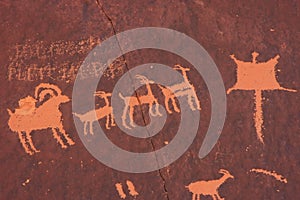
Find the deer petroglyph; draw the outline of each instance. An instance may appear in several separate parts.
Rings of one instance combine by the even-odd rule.
[[[211,196],[213,200],[222,200],[225,198],[221,198],[218,192],[219,187],[228,179],[231,178],[235,178],[228,171],[224,169],[220,169],[219,172],[219,173],[223,174],[223,176],[217,180],[201,181],[194,182],[190,184],[187,186],[186,187],[192,194],[193,192],[192,199],[193,200],[200,200],[200,195],[202,195],[207,196],[207,195]]]
[[[151,86],[150,84],[154,84],[155,82],[151,80],[150,80],[144,76],[140,75],[136,75],[136,78],[140,79],[141,83],[146,85],[147,90],[147,94],[145,95],[140,96],[136,97],[130,96],[126,96],[124,97],[120,92],[119,95],[121,99],[123,99],[125,105],[122,116],[122,124],[125,128],[130,129],[132,129],[126,123],[127,114],[129,109],[130,126],[134,127],[136,126],[134,123],[133,118],[134,108],[135,106],[139,106],[142,104],[148,104],[149,106],[149,111],[150,115],[155,116],[159,116],[163,115],[159,112],[159,106],[157,98],[154,95],[152,91]],[[153,111],[153,106],[155,103],[155,114]]]
[[[12,131],[17,132],[21,143],[24,149],[28,154],[32,155],[40,151],[35,148],[30,133],[35,130],[52,129],[53,134],[54,138],[58,141],[62,148],[68,148],[59,134],[60,132],[69,146],[75,144],[73,140],[68,136],[63,127],[62,120],[62,114],[60,110],[59,111],[60,104],[65,103],[71,100],[65,95],[63,95],[61,90],[55,85],[46,83],[42,83],[35,88],[35,93],[34,97],[28,96],[20,100],[19,101],[19,108],[15,109],[15,113],[9,109],[7,109],[10,117],[8,123],[9,127]]]
[[[172,112],[169,106],[170,99],[173,106],[175,112],[180,112],[180,111],[176,103],[175,98],[176,96],[180,97],[181,96],[187,96],[188,100],[188,103],[192,111],[193,110],[199,110],[201,109],[200,104],[200,102],[196,94],[194,86],[191,84],[189,80],[186,72],[191,70],[188,68],[182,67],[182,66],[178,64],[173,67],[173,68],[181,72],[183,76],[183,82],[170,86],[165,87],[159,86],[161,88],[162,92],[165,97],[165,106],[168,113],[172,113]]]
[[[112,96],[111,95],[111,93],[106,93],[103,91],[99,91],[94,94],[94,95],[98,97],[103,98],[105,102],[105,106],[99,108],[94,110],[89,111],[83,114],[72,113],[81,120],[84,124],[84,135],[87,135],[88,131],[88,124],[89,126],[89,130],[90,134],[94,135],[93,128],[93,122],[98,121],[98,120],[103,118],[106,117],[106,129],[110,129],[110,127],[115,126],[113,111],[113,109],[110,105],[108,97]]]

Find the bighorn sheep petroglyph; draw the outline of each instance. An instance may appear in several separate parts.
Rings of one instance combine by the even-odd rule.
[[[178,64],[173,67],[173,68],[177,70],[181,71],[184,80],[181,83],[170,86],[164,87],[160,85],[158,85],[162,91],[162,92],[165,97],[165,106],[168,113],[172,113],[172,112],[169,107],[169,101],[171,100],[173,107],[175,112],[180,112],[180,111],[176,103],[175,98],[176,96],[180,97],[181,96],[187,96],[189,105],[192,110],[196,110],[196,109],[200,110],[200,102],[195,91],[194,87],[190,82],[187,75],[187,71],[191,71],[190,70],[189,68],[182,67],[182,66]]]
[[[203,181],[199,181],[192,183],[185,187],[192,193],[193,193],[192,200],[200,200],[200,195],[204,195],[205,196],[210,195],[213,199],[214,200],[224,200],[224,198],[222,198],[219,196],[218,189],[226,180],[230,178],[235,178],[228,171],[224,169],[220,169],[219,172],[220,173],[224,175],[220,178],[216,180]]]
[[[81,120],[84,124],[84,134],[87,135],[87,127],[89,124],[89,130],[90,134],[94,135],[93,128],[93,122],[98,121],[98,120],[103,118],[106,117],[106,129],[110,129],[110,127],[115,126],[114,120],[113,109],[110,105],[108,97],[109,97],[113,94],[109,93],[107,93],[103,91],[97,91],[94,95],[98,97],[103,98],[105,102],[105,106],[99,108],[94,110],[89,111],[83,114],[72,113]]]
[[[125,128],[130,129],[132,129],[126,123],[127,113],[129,109],[130,126],[135,127],[135,125],[133,119],[134,108],[135,106],[139,106],[143,104],[149,104],[149,111],[150,115],[155,116],[162,116],[162,115],[159,111],[159,106],[157,98],[154,95],[152,91],[151,86],[150,84],[154,84],[155,82],[151,80],[150,81],[147,77],[140,75],[136,75],[136,78],[140,79],[141,83],[146,85],[147,90],[147,94],[146,95],[138,96],[139,97],[128,96],[124,97],[120,92],[119,94],[120,98],[122,98],[125,104],[125,105],[122,116],[122,124]],[[156,109],[154,114],[153,110],[153,105],[155,104]]]
[[[68,148],[59,134],[59,131],[70,146],[76,143],[68,136],[63,127],[62,120],[62,114],[60,110],[59,111],[60,104],[65,103],[71,101],[66,95],[62,95],[62,91],[55,85],[46,83],[42,83],[36,87],[34,97],[29,96],[19,100],[19,108],[15,109],[15,113],[9,109],[7,109],[10,116],[8,123],[9,127],[12,131],[17,132],[21,143],[24,149],[28,154],[32,155],[38,151],[33,144],[31,136],[31,132],[35,130],[52,129],[53,134],[54,138],[58,141],[62,148]]]

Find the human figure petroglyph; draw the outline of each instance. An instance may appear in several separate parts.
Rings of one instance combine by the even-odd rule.
[[[219,187],[228,179],[231,178],[233,179],[235,177],[231,175],[230,172],[224,169],[220,169],[219,172],[219,173],[224,175],[220,178],[215,180],[204,181],[200,181],[194,182],[190,184],[187,186],[185,187],[193,194],[192,196],[192,200],[200,200],[200,195],[208,196],[206,195],[212,196],[213,200],[224,200],[224,198],[221,198],[218,192]]]
[[[87,135],[88,131],[88,124],[89,126],[89,130],[90,134],[94,135],[93,127],[93,123],[98,120],[103,118],[106,117],[106,129],[110,129],[113,126],[115,126],[113,111],[112,105],[111,107],[110,104],[108,97],[112,96],[111,95],[111,93],[107,93],[103,91],[98,91],[96,92],[95,92],[94,96],[99,97],[104,99],[105,103],[105,105],[104,106],[94,110],[89,111],[83,114],[73,113],[73,114],[81,120],[84,124],[84,135]]]
[[[172,113],[172,112],[169,106],[170,99],[173,106],[175,112],[180,112],[175,100],[176,95],[178,97],[183,96],[187,96],[188,100],[188,103],[192,111],[193,110],[201,110],[200,103],[200,102],[197,96],[194,86],[190,83],[187,73],[191,69],[183,67],[182,66],[178,64],[173,67],[173,68],[181,72],[183,76],[183,82],[170,86],[164,87],[160,85],[159,86],[165,98],[165,106],[168,113]]]
[[[147,94],[145,95],[140,96],[136,97],[132,96],[126,96],[124,97],[120,92],[119,95],[121,99],[123,99],[125,105],[124,108],[122,116],[122,124],[125,128],[130,129],[136,126],[134,123],[133,118],[134,108],[135,106],[139,106],[143,104],[148,104],[149,106],[149,111],[150,115],[155,116],[162,116],[162,115],[159,111],[159,107],[158,100],[154,95],[152,91],[151,86],[150,84],[154,84],[155,82],[151,80],[150,81],[147,77],[140,75],[136,75],[136,78],[140,79],[141,83],[146,85],[147,90]],[[126,124],[126,120],[128,111],[129,111],[130,127]],[[153,107],[155,104],[155,114],[153,111]]]
[[[7,109],[10,117],[8,123],[9,127],[12,131],[17,132],[21,143],[26,153],[32,155],[40,150],[35,149],[31,136],[32,131],[36,130],[51,129],[53,133],[54,138],[58,141],[62,148],[67,148],[67,146],[61,138],[64,137],[68,145],[75,145],[74,141],[70,138],[63,128],[62,119],[62,114],[59,108],[62,103],[70,102],[70,99],[65,95],[63,95],[61,90],[55,85],[46,83],[42,83],[36,87],[34,97],[28,96],[20,100],[19,101],[19,108],[15,109],[15,113],[9,109]],[[58,136],[61,132],[62,136]],[[41,104],[38,106],[36,105]]]
[[[263,126],[263,114],[262,105],[263,101],[262,95],[262,91],[267,90],[282,90],[292,92],[296,92],[296,90],[290,89],[285,88],[280,86],[276,79],[276,75],[275,66],[277,65],[279,57],[281,56],[277,55],[266,62],[262,62],[258,63],[257,58],[260,54],[256,52],[252,52],[252,62],[246,62],[239,60],[233,55],[229,56],[233,59],[237,66],[237,81],[233,87],[227,90],[227,95],[234,90],[251,90],[255,91],[255,110],[254,119],[257,137],[260,142],[264,143],[262,130]]]

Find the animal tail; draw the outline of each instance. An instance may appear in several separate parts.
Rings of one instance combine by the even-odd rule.
[[[11,116],[13,113],[10,109],[7,109],[9,115]]]
[[[125,97],[120,93],[119,92],[119,97],[123,99],[124,101],[125,99]]]
[[[74,112],[72,114],[77,117],[81,120],[82,116],[81,114],[78,114]]]

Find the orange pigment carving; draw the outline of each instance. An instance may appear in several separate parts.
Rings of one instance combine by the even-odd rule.
[[[140,194],[135,190],[135,186],[134,185],[131,181],[127,180],[126,182],[129,192],[130,195],[134,197],[135,197]]]
[[[251,169],[250,172],[262,173],[263,174],[274,177],[275,179],[281,182],[286,183],[287,183],[287,179],[281,175],[276,173],[277,172],[273,171],[272,172],[267,170],[261,169]]]
[[[20,100],[19,101],[19,106],[14,112],[9,109],[7,109],[10,117],[9,118],[8,125],[11,130],[18,133],[19,138],[22,145],[26,153],[32,155],[40,151],[35,148],[30,133],[35,130],[52,129],[53,134],[54,138],[58,141],[62,148],[68,148],[64,142],[61,137],[64,137],[68,145],[74,145],[74,142],[68,135],[65,131],[62,124],[62,114],[60,110],[59,111],[60,104],[65,103],[71,101],[67,96],[62,94],[61,90],[55,85],[44,83],[42,83],[35,88],[35,93],[34,97],[28,96]],[[61,133],[61,136],[58,134]]]
[[[93,122],[94,122],[105,117],[106,117],[106,129],[110,129],[110,127],[115,126],[114,120],[113,109],[110,105],[108,97],[112,96],[111,95],[111,93],[106,93],[103,91],[99,91],[94,94],[94,95],[101,98],[104,98],[105,104],[106,105],[102,107],[95,110],[96,111],[92,110],[87,112],[83,114],[72,113],[81,120],[84,124],[84,135],[87,135],[88,129],[88,124],[89,126],[89,130],[90,134],[94,135],[93,128]]]
[[[188,103],[192,111],[193,110],[201,110],[200,106],[200,102],[196,94],[194,86],[191,84],[187,75],[187,71],[191,71],[190,70],[189,68],[182,67],[182,66],[178,64],[173,67],[173,68],[181,72],[183,76],[183,82],[170,86],[164,87],[160,85],[159,86],[162,91],[162,92],[165,97],[165,105],[167,112],[171,114],[172,112],[169,107],[169,103],[170,99],[175,112],[180,112],[180,111],[176,103],[175,98],[176,96],[180,97],[181,96],[187,96],[188,100]]]
[[[264,143],[262,130],[263,124],[262,96],[262,91],[267,90],[283,90],[291,92],[296,92],[296,90],[290,89],[285,88],[280,86],[276,79],[275,67],[278,62],[280,56],[278,55],[265,62],[258,63],[256,59],[260,53],[254,52],[252,54],[252,62],[246,62],[238,60],[233,54],[231,57],[237,65],[237,82],[232,88],[228,89],[227,94],[234,90],[255,90],[255,110],[254,119],[257,136],[260,142]]]
[[[123,190],[122,185],[121,183],[116,183],[115,186],[118,193],[121,199],[125,199],[126,197],[126,195]]]
[[[154,95],[151,88],[150,84],[154,84],[155,82],[151,80],[150,81],[147,77],[140,75],[136,75],[136,78],[140,79],[141,83],[146,85],[147,90],[147,94],[145,95],[139,96],[138,98],[134,96],[128,96],[124,97],[120,92],[119,95],[122,100],[123,99],[125,105],[122,116],[122,124],[125,128],[130,129],[132,129],[126,123],[127,114],[129,109],[130,126],[135,127],[136,127],[133,120],[134,107],[136,106],[140,106],[142,104],[149,104],[149,113],[153,116],[162,116],[162,115],[159,111],[159,106],[157,98]],[[155,114],[153,111],[153,105],[155,105]]]
[[[207,195],[211,196],[214,200],[223,199],[225,198],[221,198],[218,192],[219,187],[228,179],[230,178],[234,178],[235,177],[231,175],[230,172],[224,169],[220,169],[219,172],[220,173],[224,175],[220,178],[216,180],[203,181],[199,181],[191,183],[187,186],[185,187],[193,194],[192,196],[192,200],[200,200],[200,195],[202,195],[207,196]]]

